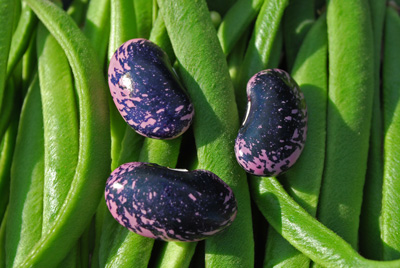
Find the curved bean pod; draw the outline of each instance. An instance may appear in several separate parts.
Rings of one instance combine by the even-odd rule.
[[[13,0],[0,0],[0,11],[1,25],[4,25],[0,29],[0,111],[2,111],[3,101],[6,83],[7,65],[12,37],[14,17],[15,13],[15,9],[17,8],[17,1]]]
[[[379,222],[379,218],[382,206],[382,190],[383,172],[382,139],[383,127],[381,105],[381,51],[383,27],[386,7],[386,0],[369,0],[373,30],[374,38],[374,90],[370,139],[370,145],[368,157],[367,169],[363,197],[363,201],[360,219],[360,230],[359,245],[361,254],[366,257],[378,260],[382,260],[382,247],[383,247]]]
[[[400,198],[399,194],[400,184],[399,180],[400,174],[400,169],[398,164],[400,159],[399,151],[400,149],[399,143],[400,119],[400,96],[399,92],[400,78],[400,69],[398,69],[400,41],[400,18],[398,13],[388,5],[386,12],[384,48],[383,69],[383,104],[384,126],[384,169],[382,201],[382,208],[380,220],[381,228],[381,237],[383,241],[383,258],[386,260],[391,260],[396,258],[400,258],[400,239],[398,233],[400,226],[400,212],[399,214]]]
[[[225,181],[233,189],[239,205],[237,218],[229,228],[219,235],[206,240],[206,262],[208,266],[225,267],[253,267],[254,257],[254,248],[252,234],[249,193],[245,173],[237,164],[232,150],[234,141],[239,125],[239,120],[236,107],[232,83],[230,79],[226,61],[214,29],[205,1],[193,1],[185,0],[175,1],[172,6],[169,1],[159,0],[158,3],[173,47],[178,61],[180,65],[178,70],[193,102],[195,110],[199,111],[194,118],[193,127],[199,163],[198,168],[209,170]]]
[[[49,33],[41,23],[38,29],[37,47],[38,57],[40,87],[42,104],[44,128],[45,163],[44,193],[43,202],[43,214],[42,233],[45,234],[50,228],[68,194],[75,171],[78,158],[79,143],[78,136],[78,131],[79,124],[71,71],[70,72],[69,64],[64,52],[55,39]]]
[[[18,23],[17,27],[13,34],[10,48],[8,61],[7,68],[7,77],[9,77],[13,71],[18,62],[28,47],[29,43],[35,28],[37,24],[37,18],[34,13],[26,3],[22,1],[22,8],[20,17]]]
[[[256,73],[262,70],[266,69],[276,37],[284,11],[289,2],[288,0],[266,0],[263,4],[257,18],[253,34],[248,46],[239,75],[239,88],[245,89],[245,86],[248,80]],[[245,111],[247,97],[246,96],[246,90],[241,90],[239,95],[237,97],[237,103],[240,117],[244,115]]]
[[[223,51],[225,55],[229,54],[237,42],[257,15],[264,1],[265,0],[238,0],[228,11],[224,17],[218,29],[218,37]]]
[[[12,162],[18,127],[19,120],[15,116],[11,120],[11,122],[1,142],[0,161],[0,219],[3,219],[9,201],[10,187],[10,173]]]
[[[99,0],[95,1],[90,1],[89,4],[83,29],[83,33],[87,36],[90,42],[95,50],[100,62],[101,66],[105,65],[104,64],[110,32],[110,0]]]
[[[134,6],[137,30],[137,37],[148,39],[149,38],[153,23],[153,1],[149,0],[134,0],[133,2]]]
[[[303,92],[307,102],[308,116],[308,127],[306,144],[302,155],[294,166],[280,179],[285,186],[288,192],[298,204],[302,206],[310,215],[315,216],[317,208],[318,199],[324,166],[325,152],[326,124],[327,92],[328,83],[327,62],[327,37],[326,14],[323,14],[311,28],[307,34],[299,50],[293,69],[292,75],[299,85]],[[269,227],[266,254],[264,263],[264,267],[284,266],[289,267],[309,267],[310,263],[309,258],[296,250],[271,227]]]
[[[44,143],[43,120],[39,82],[36,77],[31,86],[25,99],[21,114],[16,143],[11,170],[10,201],[9,199],[6,233],[6,267],[21,267],[24,259],[40,238],[42,233],[42,214],[43,192],[44,166]]]
[[[306,1],[291,1],[285,11],[283,18],[283,23],[284,43],[287,67],[289,71],[292,69],[297,54],[299,50],[303,40],[311,27],[315,19],[315,0],[308,0]]]
[[[329,69],[329,95],[327,121],[327,139],[325,168],[318,208],[317,218],[356,248],[358,239],[359,216],[361,208],[363,187],[365,179],[371,119],[373,92],[373,64],[372,29],[368,3],[362,0],[329,1],[327,10]],[[338,40],[338,36],[350,36],[352,37]]]
[[[288,195],[276,178],[271,177],[267,178],[252,177],[250,181],[250,187],[253,199],[264,216],[277,232],[283,236],[291,245],[317,263],[328,268],[350,267],[359,268],[394,268],[400,266],[400,260],[392,261],[376,261],[365,259],[348,243],[309,214]]]
[[[79,151],[78,162],[75,175],[69,192],[64,203],[49,232],[41,238],[26,258],[22,265],[33,267],[53,266],[59,263],[75,243],[90,221],[97,207],[96,200],[100,200],[103,189],[103,182],[100,178],[107,178],[110,162],[109,157],[110,153],[109,130],[109,114],[104,108],[107,104],[106,94],[107,90],[101,68],[98,64],[96,55],[90,44],[71,18],[59,8],[50,2],[39,0],[26,0],[28,4],[58,42],[65,52],[71,66],[76,84],[79,103],[79,120],[80,124],[79,135]]]

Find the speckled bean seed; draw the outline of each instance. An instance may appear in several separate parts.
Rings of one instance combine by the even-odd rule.
[[[235,143],[235,151],[236,157],[240,165],[249,173],[260,176],[277,176],[292,166],[296,161],[303,150],[306,137],[307,127],[307,110],[304,97],[298,85],[290,76],[287,72],[277,69],[268,69],[255,74],[249,81],[247,85],[247,92],[248,100],[246,116],[237,136]]]
[[[154,164],[138,162],[130,162],[122,165],[113,171],[106,184],[105,197],[108,208],[113,216],[120,224],[139,235],[167,241],[198,241],[220,232],[232,223],[236,216],[237,210],[237,202],[231,189],[218,177],[214,173],[204,170],[197,170],[191,171],[171,169]]]
[[[111,59],[108,72],[108,81],[111,93],[115,104],[125,121],[137,132],[142,135],[150,138],[165,139],[170,139],[175,138],[184,133],[190,127],[194,113],[194,109],[190,100],[171,65],[167,55],[163,50],[153,43],[145,39],[133,39],[126,42],[119,47]]]

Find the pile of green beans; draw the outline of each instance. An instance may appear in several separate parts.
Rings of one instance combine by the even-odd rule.
[[[27,267],[127,267],[318,267],[400,267],[400,1],[386,0],[146,0],[83,0],[61,1],[37,0],[0,0],[0,166],[0,268]],[[209,170],[226,182],[233,191],[238,203],[238,214],[233,224],[221,233],[199,242],[163,242],[138,235],[121,226],[109,213],[104,198],[104,188],[110,173],[121,164],[134,161],[149,162],[172,168]],[[108,65],[114,53],[122,43],[135,38],[145,38],[155,43],[166,52],[193,103],[195,114],[191,128],[180,137],[170,140],[149,139],[137,134],[123,119],[114,104],[106,82]],[[285,173],[276,177],[258,177],[246,174],[235,159],[234,142],[247,105],[246,85],[250,77],[266,68],[280,68],[290,73],[303,91],[308,109],[308,132],[304,151],[295,165]]]

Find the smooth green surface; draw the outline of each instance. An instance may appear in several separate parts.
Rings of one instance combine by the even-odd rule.
[[[6,234],[6,267],[21,267],[24,259],[40,238],[42,233],[43,182],[44,176],[44,144],[43,119],[40,92],[38,79],[35,79],[29,90],[22,109],[16,144],[11,171],[10,202],[9,200]]]
[[[33,12],[28,5],[24,2],[22,2],[22,8],[20,17],[18,23],[17,27],[14,32],[12,38],[9,54],[8,62],[7,67],[7,78],[12,73],[18,62],[22,57],[23,54],[26,50],[28,46],[33,32],[37,24],[37,19]]]
[[[351,0],[335,1],[328,1],[327,13],[329,69],[329,92],[327,122],[326,160],[317,216],[320,221],[346,240],[356,249],[358,244],[358,232],[364,182],[366,173],[372,107],[374,78],[373,74],[374,68],[371,18],[367,1],[361,0]],[[345,36],[350,38],[341,38]]]
[[[134,7],[135,11],[136,24],[137,28],[137,33],[138,37],[142,38],[149,39],[149,38],[153,23],[153,1],[151,0],[133,0]],[[131,20],[133,19],[132,17]]]
[[[291,0],[289,4],[285,11],[282,21],[283,23],[284,41],[285,53],[287,66],[287,70],[291,71],[298,52],[303,41],[307,33],[311,27],[315,20],[315,0],[305,0],[301,1]]]
[[[382,196],[383,166],[382,146],[383,134],[381,100],[381,51],[383,28],[386,5],[386,0],[369,0],[371,14],[374,39],[374,90],[373,105],[371,127],[370,146],[368,156],[367,171],[364,188],[362,209],[360,219],[360,227],[359,248],[362,255],[366,257],[378,260],[382,260],[382,249],[383,245],[381,237],[379,222],[379,217],[381,212]]]
[[[39,267],[55,265],[60,262],[74,245],[90,221],[97,207],[98,202],[104,190],[104,184],[109,172],[110,161],[109,157],[110,153],[109,115],[107,109],[102,108],[107,106],[107,90],[102,70],[98,63],[97,57],[88,40],[70,17],[62,10],[50,2],[39,0],[26,0],[28,4],[58,42],[65,52],[72,69],[76,86],[79,106],[79,152],[77,168],[70,190],[60,211],[48,233],[44,235],[25,259],[23,265],[31,267]]]
[[[274,44],[284,11],[290,0],[265,0],[258,15],[251,40],[249,42],[248,46],[239,76],[239,86],[237,98],[237,103],[240,116],[244,116],[247,103],[246,89],[246,85],[249,79],[258,72],[267,68],[272,49]]]
[[[302,154],[293,167],[285,174],[280,179],[292,198],[307,211],[310,215],[315,216],[317,208],[318,200],[324,165],[325,155],[326,125],[327,97],[328,88],[327,51],[327,34],[326,17],[324,13],[317,21],[306,36],[301,46],[293,68],[292,76],[300,87],[304,95],[306,101],[308,117],[308,121],[307,140]],[[267,247],[264,262],[264,267],[310,267],[310,261],[308,257],[302,254],[294,248],[270,226],[267,238]]]
[[[324,267],[333,268],[347,267],[358,268],[391,268],[400,267],[400,260],[392,261],[374,261],[365,259],[358,254],[356,250],[348,243],[309,214],[289,196],[277,179],[272,177],[268,178],[253,177],[250,181],[250,187],[253,199],[264,216],[273,227],[279,233],[293,246],[312,260]]]
[[[239,120],[236,107],[233,87],[230,79],[226,61],[218,40],[216,32],[210,18],[205,1],[195,1],[183,0],[171,2],[164,0],[159,0],[158,3],[163,16],[166,27],[179,64],[179,73],[185,85],[194,104],[195,112],[193,127],[199,163],[198,167],[215,173],[233,189],[238,203],[238,213],[234,222],[227,230],[206,240],[206,266],[211,267],[254,267],[254,246],[253,241],[249,193],[245,173],[236,162],[233,147],[239,125]]]
[[[0,24],[2,25],[0,28],[0,111],[2,111],[3,101],[5,92],[7,65],[12,37],[14,17],[15,13],[15,10],[17,6],[17,0],[0,0]]]
[[[399,209],[400,205],[400,169],[399,165],[400,157],[400,145],[399,141],[400,133],[400,70],[399,66],[400,56],[400,18],[398,13],[390,7],[388,7],[386,13],[384,50],[383,67],[383,104],[384,126],[384,169],[381,218],[380,219],[383,244],[383,259],[390,260],[400,258],[400,238],[399,234],[400,224],[400,213]]]
[[[224,16],[220,25],[218,29],[218,37],[221,44],[222,49],[225,55],[228,55],[244,33],[256,17],[264,1],[265,0],[238,0],[228,11],[226,15]]]
[[[89,1],[88,9],[85,20],[83,30],[82,30],[89,40],[96,52],[98,56],[100,64],[103,65],[105,60],[107,49],[110,32],[110,0],[98,0],[94,1]]]
[[[79,146],[78,131],[79,126],[75,94],[70,67],[64,52],[55,39],[49,33],[45,27],[41,24],[38,30],[38,39],[37,49],[38,55],[39,77],[43,114],[45,157],[45,171],[43,201],[43,214],[42,233],[44,234],[49,230],[61,207],[69,191],[72,180],[74,176],[78,157]]]

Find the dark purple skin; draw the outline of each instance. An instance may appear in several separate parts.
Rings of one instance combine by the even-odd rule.
[[[172,139],[178,137],[186,131],[191,124],[194,113],[193,106],[171,65],[167,55],[163,50],[153,43],[144,39],[132,39],[121,45],[114,54],[110,62],[108,72],[108,81],[111,94],[117,108],[124,119],[135,131],[142,135],[150,138],[163,139]]]
[[[237,160],[241,167],[249,173],[259,176],[276,176],[288,170],[296,161],[299,157],[304,147],[307,129],[307,109],[303,94],[295,81],[290,76],[287,72],[279,69],[268,69],[255,74],[249,81],[247,85],[247,92],[248,100],[247,113],[243,123],[238,133],[235,143],[235,152]]]
[[[211,172],[204,170],[187,171],[171,169],[154,164],[137,162],[132,162],[122,165],[113,171],[106,184],[105,197],[108,208],[114,218],[123,226],[140,235],[166,241],[198,241],[220,232],[231,224],[236,217],[237,209],[237,202],[231,189],[221,179]]]

